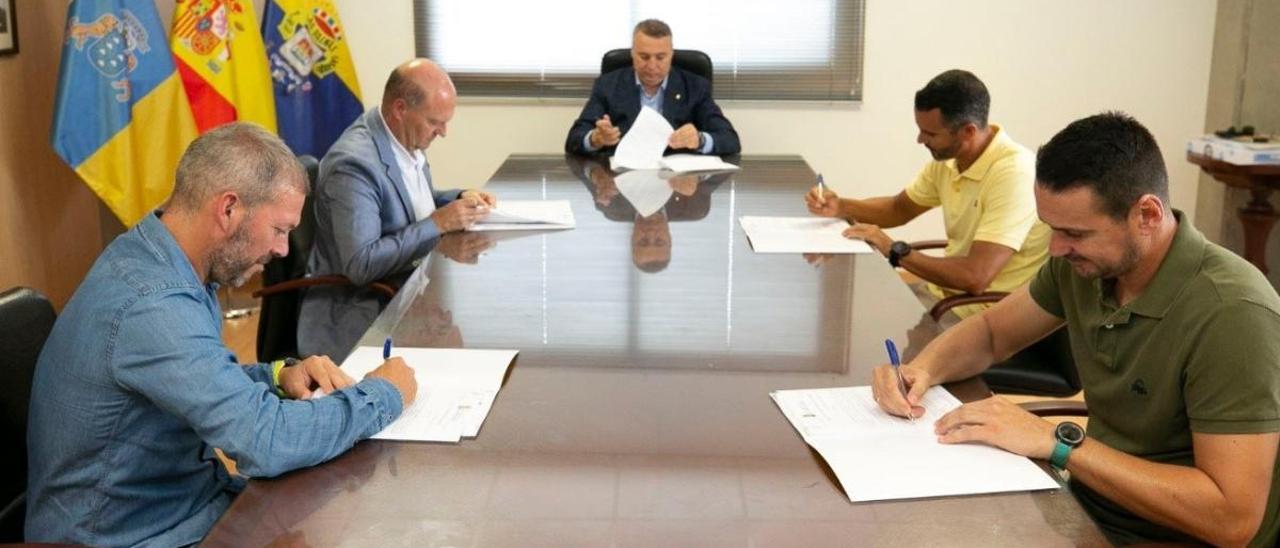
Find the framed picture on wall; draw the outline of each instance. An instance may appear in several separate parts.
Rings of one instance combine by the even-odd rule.
[[[13,0],[0,0],[0,55],[16,54],[18,51],[17,22],[13,4]]]

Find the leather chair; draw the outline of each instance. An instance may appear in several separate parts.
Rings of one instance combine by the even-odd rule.
[[[713,65],[709,56],[701,51],[676,49],[673,54],[672,65],[696,74],[706,79],[711,83],[713,79]],[[604,55],[601,62],[601,75],[618,69],[632,66],[631,51],[629,47],[607,51]],[[709,91],[713,89],[709,85]]]
[[[316,220],[314,212],[314,188],[318,177],[319,161],[311,156],[299,156],[299,160],[306,170],[313,190],[304,201],[300,224],[289,235],[289,252],[287,256],[274,259],[264,266],[262,288],[254,292],[252,296],[262,299],[256,342],[257,361],[264,362],[298,356],[297,339],[296,334],[301,305],[302,289],[313,286],[330,285],[350,285],[351,281],[342,275],[306,276],[307,264],[316,232]],[[386,283],[376,282],[368,286],[391,298],[396,290]]]
[[[45,297],[33,289],[20,287],[0,293],[0,386],[4,387],[0,394],[0,442],[5,448],[0,454],[0,518],[0,542],[22,542],[26,507],[27,470],[27,418],[33,375],[39,354],[54,325],[56,314],[53,307]]]
[[[1059,397],[1074,395],[1081,390],[1081,383],[1072,356],[1070,342],[1065,325],[1004,361],[993,365],[983,374],[984,380],[993,391],[1001,393]],[[985,292],[980,294],[962,294],[950,296],[938,301],[929,311],[930,316],[937,322],[954,307],[995,302],[1009,294],[1004,292]],[[946,247],[946,240],[929,240],[910,244],[913,250],[938,249]]]

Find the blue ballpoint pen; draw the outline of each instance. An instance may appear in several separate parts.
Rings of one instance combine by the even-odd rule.
[[[390,358],[392,346],[392,339],[389,335],[384,341],[383,352],[383,357],[384,361]]]
[[[907,392],[905,382],[900,370],[901,362],[896,346],[891,339],[886,339],[885,342],[886,349],[897,380],[900,393],[906,398]],[[909,408],[908,415],[909,419],[914,423],[914,416],[913,411]]]

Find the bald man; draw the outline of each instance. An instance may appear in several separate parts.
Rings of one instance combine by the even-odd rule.
[[[308,275],[344,275],[354,283],[350,286],[327,286],[308,289],[303,300],[297,335],[300,355],[326,355],[340,363],[380,311],[379,300],[361,294],[369,283],[410,269],[433,248],[441,235],[465,229],[486,215],[496,201],[490,193],[474,190],[435,190],[425,152],[436,137],[445,137],[456,106],[456,89],[446,72],[429,59],[415,59],[394,68],[386,83],[382,102],[351,124],[322,160],[315,192],[316,236],[308,264]]]

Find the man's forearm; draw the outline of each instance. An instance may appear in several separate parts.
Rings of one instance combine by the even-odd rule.
[[[941,334],[924,349],[910,365],[927,370],[934,384],[939,384],[967,379],[981,373],[994,362],[991,332],[983,314],[977,314],[966,319]]]
[[[900,226],[911,220],[912,216],[906,212],[899,211],[893,197],[877,197],[873,198],[861,199],[840,198],[838,216],[852,222],[872,224],[885,228],[890,228]]]
[[[992,280],[982,276],[982,269],[977,268],[972,258],[965,256],[938,257],[922,253],[911,253],[899,261],[899,266],[924,280],[939,286],[974,294],[984,293]]]
[[[1176,529],[1216,545],[1240,545],[1248,543],[1256,533],[1261,521],[1266,498],[1262,498],[1257,508],[1251,508],[1249,502],[1229,497],[1206,472],[1196,467],[1157,463],[1119,451],[1088,437],[1084,444],[1072,451],[1068,463],[1071,476],[1107,499],[1150,521]],[[1255,486],[1265,492],[1269,483]]]

